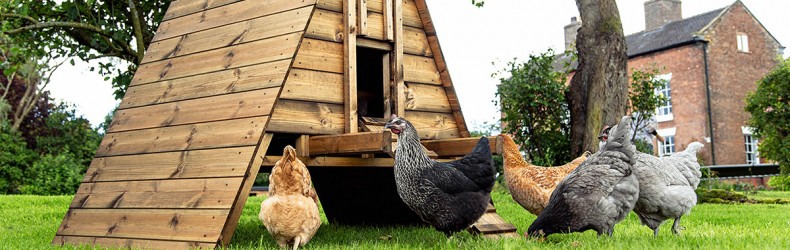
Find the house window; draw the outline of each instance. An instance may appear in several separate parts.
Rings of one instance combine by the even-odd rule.
[[[671,91],[671,72],[670,74],[660,75],[656,77],[664,82],[664,86],[656,90],[657,95],[662,95],[666,97],[666,101],[661,104],[656,110],[656,120],[659,122],[673,120],[672,112]]]
[[[676,152],[675,149],[675,144],[674,135],[672,136],[665,136],[663,142],[659,141],[659,154],[662,156],[670,155]]]
[[[744,136],[745,147],[746,159],[746,164],[760,164],[758,148],[758,141],[753,135],[753,128],[749,127],[742,126],[741,128]]]
[[[737,41],[737,47],[738,51],[743,52],[749,52],[748,40],[748,36],[744,33],[739,33],[736,35]]]

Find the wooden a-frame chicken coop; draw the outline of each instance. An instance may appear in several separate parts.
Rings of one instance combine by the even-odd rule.
[[[229,243],[259,168],[271,168],[288,144],[294,145],[309,168],[323,207],[330,221],[351,224],[398,224],[418,223],[419,219],[398,199],[393,178],[392,135],[382,129],[382,119],[394,112],[412,121],[419,131],[427,151],[437,158],[449,159],[469,153],[478,139],[469,134],[424,0],[173,0],[135,75],[93,160],[53,240],[54,244],[98,244],[108,246],[155,248],[209,248]],[[480,230],[498,233],[516,231],[491,212],[477,224]]]

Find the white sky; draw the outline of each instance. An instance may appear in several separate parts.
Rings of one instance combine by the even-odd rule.
[[[564,26],[570,22],[570,18],[579,15],[574,0],[487,0],[483,8],[473,7],[470,0],[427,0],[455,88],[458,95],[467,124],[471,130],[477,129],[483,122],[496,123],[499,111],[492,101],[495,97],[495,86],[499,82],[490,75],[503,67],[514,58],[528,58],[528,54],[539,53],[551,48],[560,51],[564,50]],[[79,114],[83,115],[95,126],[102,122],[104,118],[116,105],[110,83],[97,73],[88,71],[89,65],[78,62],[74,68],[67,62],[55,73],[48,89],[56,99],[75,104]],[[790,30],[785,26],[790,20],[785,14],[790,7],[790,1],[762,0],[741,0],[782,45],[790,47]],[[644,29],[644,0],[617,0],[625,34],[632,34]],[[682,4],[683,18],[699,14],[732,4],[735,0],[685,0]],[[784,58],[790,56],[789,48],[785,53]]]

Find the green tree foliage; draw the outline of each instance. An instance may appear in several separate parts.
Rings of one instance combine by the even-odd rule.
[[[19,188],[26,184],[25,177],[27,168],[32,165],[37,158],[37,154],[33,151],[27,148],[27,144],[19,133],[12,129],[10,125],[6,122],[0,122],[0,190],[3,194],[12,193],[19,193]]]
[[[19,187],[19,192],[23,194],[40,195],[57,195],[74,194],[83,178],[84,166],[77,162],[79,159],[75,157],[67,151],[56,155],[47,154],[43,156],[30,167],[25,173],[25,183]]]
[[[657,108],[663,103],[667,101],[667,97],[656,93],[656,89],[662,89],[665,85],[665,81],[656,77],[660,72],[658,68],[654,67],[647,69],[634,69],[631,76],[631,85],[629,89],[630,110],[632,118],[634,116],[633,131],[642,132],[650,127],[650,122],[654,115]],[[636,138],[637,133],[634,133],[632,140]]]
[[[515,142],[521,146],[533,164],[548,166],[563,164],[576,156],[570,156],[569,113],[568,106],[565,97],[568,90],[565,85],[566,79],[566,73],[554,71],[555,57],[553,50],[547,52],[531,56],[527,62],[521,63],[514,61],[508,63],[507,68],[494,75],[504,75],[509,72],[509,76],[500,78],[500,83],[496,93],[501,110],[503,114],[502,121],[504,125],[502,132],[512,135]]]
[[[36,149],[39,154],[44,155],[57,155],[63,152],[67,152],[72,155],[75,162],[82,167],[80,173],[87,169],[102,138],[97,129],[92,128],[88,120],[76,114],[76,110],[64,104],[60,104],[48,118],[44,127],[39,132],[36,137]]]
[[[112,85],[116,90],[115,95],[117,99],[122,97],[142,59],[146,47],[154,36],[157,28],[162,19],[170,1],[110,0],[0,0],[0,29],[9,41],[37,61],[43,58],[51,58],[63,60],[70,57],[77,57],[85,61],[103,58],[118,59],[99,63],[98,72],[108,77],[114,75]]]
[[[787,176],[790,172],[790,59],[783,59],[773,71],[757,82],[757,87],[756,92],[750,94],[747,98],[745,110],[751,114],[749,125],[754,128],[754,134],[760,141],[759,150],[760,156],[778,162],[780,166],[782,174]]]

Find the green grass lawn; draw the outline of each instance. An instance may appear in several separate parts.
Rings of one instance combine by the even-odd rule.
[[[498,240],[479,238],[464,232],[449,242],[443,234],[427,227],[384,227],[378,228],[329,225],[326,220],[306,249],[402,249],[417,248],[442,249],[662,249],[790,249],[790,205],[755,204],[735,205],[701,204],[694,208],[691,214],[683,219],[682,225],[686,228],[679,237],[672,235],[670,231],[671,222],[663,225],[658,238],[653,238],[651,230],[641,225],[633,213],[623,222],[617,225],[613,238],[597,237],[594,231],[564,235],[552,235],[543,241],[527,240],[523,237]],[[2,195],[0,202],[0,249],[52,249],[50,243],[72,197],[68,196],[14,196]],[[248,200],[229,249],[272,249],[278,246],[258,220],[257,216],[262,198],[254,196]],[[514,224],[522,235],[535,217],[524,210],[511,199],[507,193],[500,191],[493,193],[498,212],[504,219]],[[790,192],[760,192],[760,196],[768,198],[790,198]],[[89,247],[75,247],[79,249],[93,249]]]

